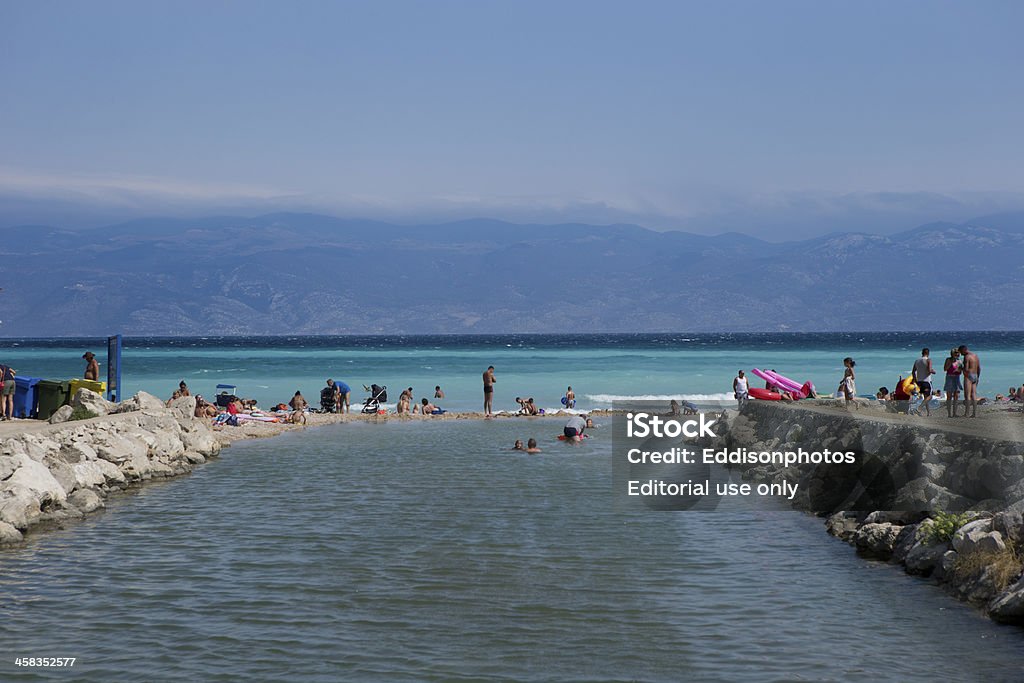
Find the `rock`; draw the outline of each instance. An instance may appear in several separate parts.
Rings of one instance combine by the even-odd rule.
[[[962,599],[976,605],[987,603],[993,600],[999,591],[996,585],[996,579],[997,571],[995,567],[988,565],[966,576],[961,577],[952,568],[946,579],[953,587],[957,595]]]
[[[181,436],[184,447],[186,451],[192,451],[205,456],[216,455],[220,450],[220,445],[216,438],[215,432],[207,424],[203,423],[196,425],[194,421],[187,429],[183,429]]]
[[[907,554],[905,564],[907,573],[927,576],[931,574],[949,548],[946,543],[928,544],[922,542],[913,546]]]
[[[892,554],[896,540],[902,528],[889,523],[863,524],[854,534],[854,542],[859,552],[874,557],[887,560]]]
[[[44,465],[26,456],[21,456],[21,465],[3,484],[9,486],[22,486],[37,495],[40,503],[53,502],[65,502],[67,497],[67,492]]]
[[[103,459],[99,459],[94,463],[99,469],[108,484],[112,482],[119,485],[126,484],[126,478],[119,468],[115,464]]]
[[[83,489],[101,486],[106,483],[106,475],[103,469],[97,461],[87,461],[73,464],[70,468],[74,475],[75,481],[75,489]]]
[[[932,573],[932,577],[941,582],[951,580],[955,575],[955,571],[956,561],[958,557],[958,553],[953,550],[948,550],[942,556],[936,564]]]
[[[0,481],[6,480],[9,477],[14,473],[18,466],[18,461],[14,458],[8,455],[0,456]]]
[[[0,547],[7,545],[11,545],[19,543],[23,541],[23,536],[17,528],[6,522],[0,520]]]
[[[98,494],[89,489],[80,489],[72,494],[68,499],[69,504],[79,509],[84,513],[90,513],[106,506]]]
[[[1024,576],[993,600],[988,607],[989,614],[994,620],[1004,623],[1024,623]]]
[[[130,439],[118,434],[109,434],[102,440],[98,440],[96,451],[99,458],[119,465],[129,461],[139,455],[145,456],[148,451],[148,445],[142,442]]]
[[[206,458],[202,454],[195,451],[185,451],[184,456],[190,464],[202,464],[206,462]]]
[[[914,545],[920,541],[918,534],[919,524],[910,524],[902,527],[895,541],[890,559],[893,562],[901,564],[905,563],[907,556]]]
[[[196,399],[191,396],[186,396],[172,401],[169,407],[172,414],[177,418],[190,420],[195,417]]]
[[[38,521],[40,514],[40,506],[38,498],[28,489],[18,486],[0,491],[0,521],[8,523],[20,530],[24,530]]]
[[[78,487],[78,481],[74,471],[71,466],[62,461],[47,463],[49,471],[68,495]]]
[[[926,517],[925,513],[918,512],[898,511],[875,511],[871,513],[865,518],[864,523],[868,524],[877,523],[889,523],[901,526],[912,524],[916,524]]]
[[[140,391],[134,396],[132,400],[140,411],[141,410],[166,411],[165,403],[157,397],[149,393]]]
[[[72,408],[81,407],[91,412],[95,415],[100,416],[109,414],[116,408],[116,404],[107,401],[99,394],[86,388],[79,388],[71,400],[71,404]]]
[[[954,512],[966,510],[971,507],[972,501],[965,497],[957,494],[922,477],[912,480],[900,488],[896,496],[895,507],[906,510],[941,510]]]
[[[1024,517],[1020,510],[1011,509],[1003,512],[998,513],[993,517],[992,524],[993,530],[1000,532],[1003,538],[1011,542],[1018,548],[1024,548]]]
[[[1005,551],[1006,546],[999,532],[985,532],[977,530],[973,530],[961,536],[959,532],[953,539],[954,550],[963,555],[968,555],[979,552],[995,553]]]
[[[826,529],[829,534],[848,542],[852,542],[853,536],[857,529],[858,524],[857,517],[857,513],[842,511],[834,514],[827,518],[826,523]]]
[[[59,408],[52,414],[48,420],[50,424],[66,423],[70,418],[74,409],[68,405],[64,405]]]
[[[961,546],[966,536],[973,532],[987,533],[992,530],[992,522],[991,518],[982,518],[980,519],[974,519],[961,525],[954,534],[951,542],[954,549],[962,553]]]
[[[941,483],[947,466],[936,463],[923,463],[919,470],[919,476],[923,477],[934,483]]]

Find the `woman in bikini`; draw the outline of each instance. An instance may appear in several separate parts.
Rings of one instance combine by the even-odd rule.
[[[950,355],[944,362],[945,379],[944,390],[946,393],[946,408],[948,417],[956,417],[956,403],[962,389],[962,386],[960,377],[962,369],[959,351],[956,347],[950,350]]]

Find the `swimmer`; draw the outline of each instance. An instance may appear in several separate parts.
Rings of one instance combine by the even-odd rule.
[[[531,454],[538,453],[542,452],[538,446],[535,438],[530,438],[527,443],[526,452]]]

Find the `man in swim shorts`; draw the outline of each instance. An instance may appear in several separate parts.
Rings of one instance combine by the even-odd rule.
[[[976,417],[977,401],[977,387],[980,382],[980,375],[981,369],[979,357],[974,353],[970,351],[966,345],[962,345],[958,348],[962,358],[962,370],[964,382],[964,397],[965,417],[967,413],[968,406],[972,407],[970,417]]]
[[[342,381],[336,381],[335,386],[337,393],[336,404],[338,413],[343,413],[350,412],[350,396],[351,390],[349,386]]]
[[[931,378],[934,373],[934,369],[929,354],[929,348],[923,348],[921,357],[915,361],[912,370],[913,381],[917,384],[923,398],[923,404],[926,415],[930,415],[929,401],[932,393]]]
[[[489,366],[482,376],[483,381],[484,403],[484,410],[485,416],[492,416],[493,384],[497,381],[494,374],[495,366]]]

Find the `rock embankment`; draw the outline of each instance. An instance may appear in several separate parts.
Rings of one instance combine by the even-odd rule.
[[[760,450],[831,449],[858,453],[858,463],[871,463],[847,477],[827,474],[820,468],[765,466],[743,467],[743,478],[756,481],[799,480],[804,493],[793,502],[796,507],[827,516],[827,532],[853,545],[860,555],[901,565],[908,574],[930,578],[958,598],[980,608],[997,621],[1024,624],[1024,438],[1020,415],[993,415],[983,430],[942,422],[888,416],[752,403],[731,421],[728,437],[729,446]]]
[[[142,393],[120,404],[110,404],[97,394],[81,388],[70,406],[63,407],[49,424],[26,421],[10,425],[0,434],[0,546],[19,543],[30,529],[57,526],[103,508],[108,494],[151,480],[183,474],[219,453],[221,446],[208,422],[194,418],[194,399],[186,397],[168,407],[156,397]],[[93,414],[97,417],[67,421],[77,409],[81,415]]]

